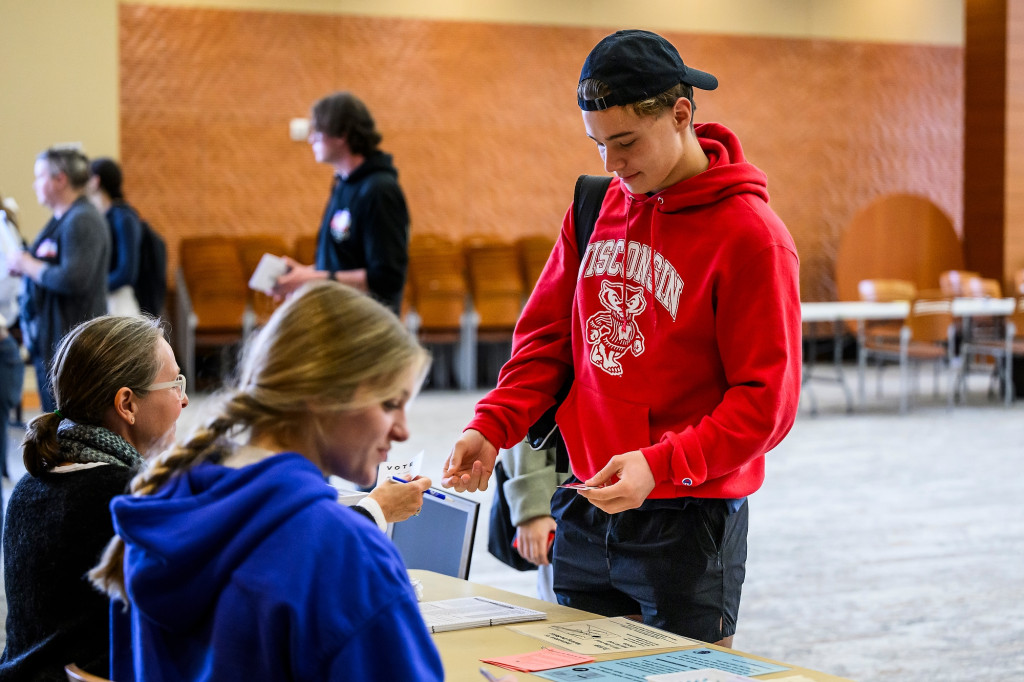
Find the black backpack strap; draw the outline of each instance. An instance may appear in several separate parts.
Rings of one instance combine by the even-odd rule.
[[[607,176],[580,175],[576,183],[573,204],[573,216],[578,252],[582,260],[594,230],[596,221],[612,178]],[[555,414],[571,388],[573,378],[571,374],[555,396],[556,403],[528,430],[528,441],[533,449],[556,448],[556,472],[569,472],[570,468],[566,448],[555,423]]]
[[[578,252],[582,259],[595,227],[596,221],[612,178],[608,176],[602,176],[580,175],[576,183],[573,206]]]

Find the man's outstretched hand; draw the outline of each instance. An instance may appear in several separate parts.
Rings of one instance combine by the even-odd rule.
[[[481,433],[469,428],[456,443],[446,461],[442,474],[442,485],[447,488],[454,488],[456,492],[474,492],[478,490],[486,490],[489,479],[495,465],[497,450]]]

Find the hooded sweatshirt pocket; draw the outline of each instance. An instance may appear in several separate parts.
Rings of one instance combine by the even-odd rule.
[[[650,405],[633,403],[601,394],[577,381],[555,416],[569,453],[573,472],[581,480],[586,480],[606,465],[611,457],[651,445]]]

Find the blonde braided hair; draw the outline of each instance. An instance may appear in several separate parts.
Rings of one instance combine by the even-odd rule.
[[[365,407],[395,393],[411,367],[422,372],[429,361],[428,355],[390,310],[356,290],[336,282],[316,282],[305,285],[272,315],[268,322],[247,345],[242,357],[236,388],[224,390],[213,402],[212,415],[191,434],[187,441],[154,458],[131,482],[131,495],[149,496],[164,486],[171,478],[205,461],[217,461],[233,447],[231,437],[246,429],[274,435],[281,442],[290,442],[316,426],[320,415]],[[99,564],[88,573],[93,584],[99,590],[128,603],[123,574],[124,543],[118,536],[107,545]],[[363,400],[353,400],[358,388]]]
[[[175,475],[191,468],[205,461],[218,459],[228,445],[226,436],[237,424],[226,416],[238,413],[232,408],[233,398],[228,398],[220,410],[215,411],[215,416],[208,419],[196,429],[186,443],[177,445],[154,458],[132,479],[129,490],[133,496],[145,496],[153,494]],[[91,582],[99,591],[128,603],[124,582],[123,562],[124,558],[124,543],[120,536],[115,535],[104,550],[99,563],[87,573]]]

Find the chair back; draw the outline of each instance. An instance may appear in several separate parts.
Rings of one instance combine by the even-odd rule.
[[[238,250],[246,280],[252,275],[263,255],[268,253],[278,256],[282,256],[290,253],[283,237],[276,235],[244,235],[236,238]],[[262,292],[252,290],[247,288],[248,301],[254,313],[256,324],[262,325],[266,323],[270,316],[280,303],[270,296]]]
[[[69,682],[113,682],[107,678],[97,676],[87,672],[82,669],[72,662],[64,667],[65,673]]]
[[[314,263],[317,243],[317,235],[302,235],[295,240],[295,244],[292,251],[294,259],[301,263],[308,265]]]
[[[867,279],[859,281],[858,290],[861,300],[876,302],[907,301],[914,299],[917,293],[916,285],[909,280],[895,279]]]
[[[248,295],[246,283],[248,279],[244,270],[235,239],[227,236],[185,237],[180,242],[180,266],[197,321],[196,332],[211,331],[228,331],[241,333]]]
[[[524,288],[518,249],[514,243],[497,241],[485,237],[468,239],[465,243],[467,281],[475,310],[479,317],[478,327],[480,333],[494,332],[507,334],[509,338],[519,317],[524,296]]]
[[[983,278],[979,276],[975,276],[968,279],[960,295],[965,296],[979,298],[1000,298],[1002,295],[1001,285],[998,280],[990,278]]]
[[[967,282],[972,279],[980,277],[980,273],[972,271],[958,270],[946,270],[940,274],[939,281],[939,287],[942,295],[950,297],[967,296],[971,294],[965,293]]]
[[[953,323],[952,302],[951,298],[923,298],[912,301],[910,312],[905,322],[906,326],[910,328],[912,341],[916,343],[935,344],[944,344],[949,341],[950,333],[950,327]]]
[[[527,292],[531,292],[536,285],[552,251],[555,239],[545,236],[534,235],[524,237],[519,240],[520,255],[522,266],[523,282]]]
[[[265,252],[280,256],[289,255],[290,252],[283,237],[269,234],[255,234],[253,235],[242,235],[234,238],[235,240],[244,271],[249,276],[254,270]]]
[[[461,245],[444,238],[427,236],[416,238],[410,243],[408,277],[409,286],[406,293],[411,306],[420,318],[419,328],[420,334],[449,333],[457,335],[460,330],[461,318],[465,310],[468,291],[464,270],[464,254]]]
[[[224,236],[184,237],[179,244],[179,265],[177,272],[175,343],[178,356],[189,385],[196,386],[196,348],[220,349],[221,357],[220,370],[221,376],[229,370],[230,360],[226,351],[244,338],[249,324],[247,275],[244,270],[235,238]]]
[[[880,278],[882,279],[863,279],[858,284],[858,291],[861,301],[878,302],[911,301],[917,294],[916,285],[909,280]],[[903,323],[889,320],[866,321],[863,328],[867,337],[898,338]],[[851,322],[847,323],[849,330],[856,329],[855,323]]]

